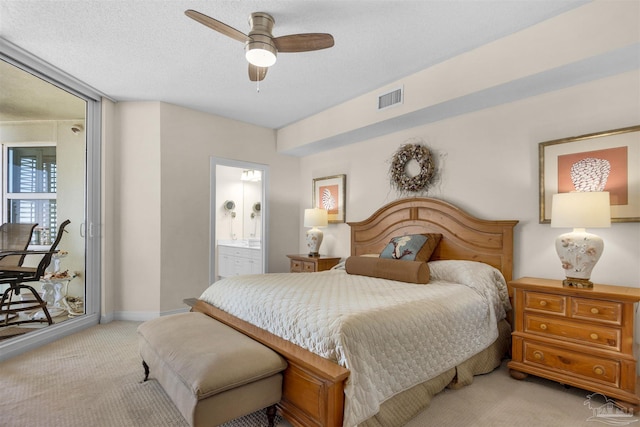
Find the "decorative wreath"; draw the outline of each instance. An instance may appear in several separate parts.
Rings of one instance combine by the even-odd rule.
[[[425,188],[432,178],[435,169],[431,154],[428,148],[418,144],[406,144],[401,146],[392,158],[390,169],[390,176],[392,184],[402,191],[413,192],[417,192]],[[407,165],[410,160],[415,160],[418,164],[420,168],[420,172],[414,176],[409,176],[406,169]]]

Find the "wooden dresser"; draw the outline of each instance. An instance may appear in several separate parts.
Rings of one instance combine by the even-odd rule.
[[[563,286],[562,281],[525,277],[508,283],[514,295],[514,330],[512,334],[512,359],[508,365],[513,378],[522,379],[531,374],[595,392],[599,392],[618,401],[625,406],[637,408],[640,403],[636,387],[637,378],[634,351],[634,317],[636,304],[640,299],[640,289],[596,284],[591,290]]]
[[[305,254],[297,254],[295,255],[287,255],[290,260],[290,272],[316,272],[328,270],[337,265],[340,260],[340,257],[334,257],[316,256],[312,257]]]

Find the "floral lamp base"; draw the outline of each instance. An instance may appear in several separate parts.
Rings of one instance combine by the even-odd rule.
[[[323,232],[314,226],[313,228],[307,231],[306,236],[307,246],[309,250],[309,256],[319,256],[319,249],[323,239]]]
[[[572,287],[586,288],[593,287],[593,283],[589,280],[593,269],[602,254],[604,245],[602,239],[598,236],[587,232],[583,229],[574,229],[574,231],[560,235],[556,240],[556,250],[561,261],[562,267],[565,271],[566,278],[563,282],[563,286]]]

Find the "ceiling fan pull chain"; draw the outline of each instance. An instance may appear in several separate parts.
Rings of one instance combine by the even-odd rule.
[[[257,93],[261,92],[260,91],[260,80],[257,80]]]

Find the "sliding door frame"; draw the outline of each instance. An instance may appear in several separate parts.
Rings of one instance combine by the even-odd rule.
[[[0,343],[0,360],[7,359],[29,350],[99,323],[101,304],[101,191],[101,101],[105,96],[84,83],[0,37],[0,59],[48,82],[86,101],[86,171],[85,196],[85,315],[26,334]]]

